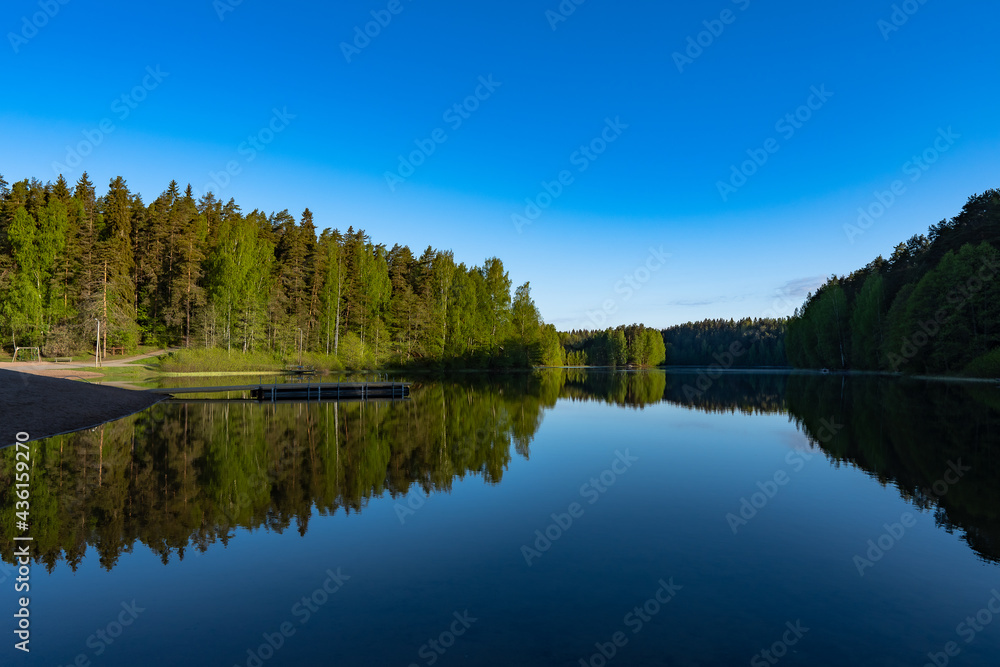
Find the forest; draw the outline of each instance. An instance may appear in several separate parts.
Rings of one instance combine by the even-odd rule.
[[[786,320],[769,318],[754,319],[746,318],[738,321],[718,319],[713,319],[673,326],[663,331],[666,348],[667,364],[674,366],[708,366],[720,363],[719,357],[725,357],[728,362],[725,367],[784,367],[789,365],[785,350]],[[739,342],[744,352],[729,359],[725,355],[734,342]]]
[[[937,373],[995,377],[1000,376],[1000,283],[995,279],[1000,266],[1000,190],[995,189],[971,196],[958,215],[931,226],[927,234],[916,235],[897,245],[888,260],[881,256],[846,277],[831,276],[796,312],[788,325],[786,347],[789,360],[795,367],[874,370],[909,373]]]
[[[601,331],[575,330],[568,332],[560,332],[559,336],[565,355],[566,363],[571,366],[656,366],[662,364],[666,357],[662,332],[639,324],[634,324]]]
[[[148,205],[117,176],[100,197],[86,172],[72,188],[61,175],[54,184],[27,179],[9,185],[0,175],[0,334],[5,349],[37,345],[44,356],[67,356],[93,350],[99,322],[101,356],[118,347],[125,351],[144,345],[223,349],[231,353],[264,352],[289,359],[302,352],[325,356],[333,367],[369,368],[381,365],[496,368],[562,363],[562,351],[554,326],[544,324],[526,283],[514,289],[500,259],[491,256],[479,267],[456,262],[451,252],[427,247],[418,257],[407,246],[378,244],[362,230],[339,231],[318,220],[307,207],[296,219],[288,210],[267,214],[257,209],[245,214],[232,198],[225,204],[211,193],[195,200],[190,185],[182,192],[175,180]]]
[[[739,321],[717,319],[676,325],[660,331],[637,324],[599,331],[575,330],[559,334],[568,366],[655,366],[659,365],[682,366],[708,366],[719,363],[718,357],[725,356],[734,342],[739,342],[744,352],[734,357],[725,367],[788,366],[784,345],[786,319],[753,319],[747,318]]]

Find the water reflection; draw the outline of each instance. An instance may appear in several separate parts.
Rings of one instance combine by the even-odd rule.
[[[103,567],[110,569],[138,543],[151,548],[166,563],[192,549],[203,551],[232,538],[237,528],[306,531],[312,514],[359,513],[373,496],[449,492],[455,480],[474,475],[489,484],[499,483],[513,455],[529,459],[531,442],[547,410],[559,399],[601,402],[638,409],[664,401],[704,412],[785,413],[833,462],[856,466],[922,507],[934,508],[940,527],[961,532],[972,549],[984,559],[1000,560],[1000,391],[979,385],[924,383],[890,378],[740,373],[712,377],[699,373],[581,371],[569,369],[504,376],[468,376],[439,380],[415,380],[409,401],[335,404],[169,403],[91,431],[57,437],[34,445],[31,511],[37,558],[51,570],[62,559],[75,570],[89,547],[95,547]],[[11,563],[14,529],[14,452],[0,451],[2,554]],[[830,419],[842,426],[832,438],[819,436]]]

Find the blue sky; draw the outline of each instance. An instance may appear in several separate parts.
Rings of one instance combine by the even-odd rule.
[[[787,315],[824,276],[850,272],[940,219],[955,215],[970,194],[1000,185],[1000,93],[995,83],[1000,56],[994,37],[1000,8],[994,1],[816,2],[717,0],[680,3],[552,0],[477,3],[425,0],[272,3],[256,0],[85,3],[81,0],[9,0],[0,11],[0,58],[7,80],[0,103],[0,172],[10,181],[30,176],[52,181],[60,170],[73,182],[85,168],[101,190],[119,173],[149,202],[173,179],[239,202],[245,210],[313,210],[320,226],[365,228],[377,242],[449,248],[468,265],[497,254],[517,284],[528,280],[543,316],[561,329],[641,322],[658,327],[708,317]],[[877,214],[856,226],[859,207]]]

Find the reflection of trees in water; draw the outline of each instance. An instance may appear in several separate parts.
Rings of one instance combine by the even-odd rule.
[[[75,569],[89,546],[96,548],[103,566],[109,569],[139,541],[161,555],[164,562],[192,547],[203,551],[216,542],[226,543],[237,527],[284,531],[293,524],[304,535],[311,513],[359,512],[372,496],[408,494],[415,485],[427,493],[451,490],[454,480],[477,475],[489,483],[499,483],[513,451],[526,458],[544,408],[554,405],[558,386],[536,374],[471,378],[458,382],[416,384],[410,401],[392,402],[303,404],[199,403],[158,405],[145,412],[93,430],[54,438],[34,445],[31,518],[35,554],[50,569],[62,558]],[[4,497],[0,516],[2,552],[8,559],[12,551],[14,451],[0,452],[0,484]]]
[[[961,530],[976,553],[989,560],[1000,560],[1000,395],[990,387],[908,381],[893,378],[731,373],[699,381],[699,373],[627,372],[556,369],[542,372],[492,376],[473,375],[414,383],[411,400],[403,402],[301,404],[201,403],[158,405],[146,412],[99,428],[35,444],[32,456],[31,521],[35,554],[50,570],[62,558],[75,569],[89,546],[96,549],[103,566],[109,569],[137,543],[145,544],[167,561],[191,548],[203,551],[216,542],[227,543],[236,528],[306,531],[311,513],[359,512],[373,496],[450,491],[455,480],[476,475],[488,483],[499,483],[513,453],[526,458],[545,411],[559,399],[592,400],[639,408],[664,401],[702,411],[753,414],[788,413],[800,429],[836,463],[854,464],[884,484],[895,484],[905,498],[933,511],[941,527]],[[0,451],[0,527],[0,549],[9,563],[14,529],[14,450]],[[931,489],[955,461],[972,468],[940,498]],[[844,426],[831,438],[820,438],[828,421]]]
[[[835,465],[854,465],[882,483],[895,485],[904,498],[933,513],[938,524],[949,531],[959,529],[975,552],[987,560],[1000,560],[1000,392],[988,386],[959,383],[921,382],[890,377],[773,373],[714,372],[715,378],[706,371],[623,373],[569,371],[562,395],[578,400],[599,400],[639,407],[664,400],[673,404],[707,412],[757,414],[788,414],[814,445],[821,448]],[[972,468],[939,497],[933,487],[958,463]],[[660,390],[653,385],[660,380],[666,385]]]
[[[959,529],[975,552],[987,560],[1000,560],[1000,396],[994,388],[963,383],[925,382],[883,377],[836,377],[792,374],[788,383],[788,409],[804,432],[836,462],[854,465],[884,484],[894,484],[905,499],[934,512],[937,523],[948,531]],[[958,462],[970,468],[955,484],[938,485],[936,494],[934,484],[942,481]],[[824,418],[844,427],[824,443],[818,437]]]
[[[669,375],[665,399],[674,404],[713,413],[776,414],[785,412],[784,398],[788,377],[787,373],[723,373],[704,371],[685,371]]]
[[[624,371],[575,369],[565,369],[558,371],[564,375],[560,397],[572,400],[598,400],[621,406],[640,408],[663,401],[667,378],[664,372],[657,370]]]

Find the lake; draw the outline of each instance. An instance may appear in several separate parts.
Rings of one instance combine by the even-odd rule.
[[[15,544],[14,450],[0,452],[3,486],[0,587],[6,618],[3,665],[279,665],[592,665],[994,665],[1000,659],[1000,391],[988,385],[810,374],[588,371],[547,370],[533,374],[414,377],[410,400],[340,403],[170,402],[93,430],[31,444],[30,655],[14,650]]]

